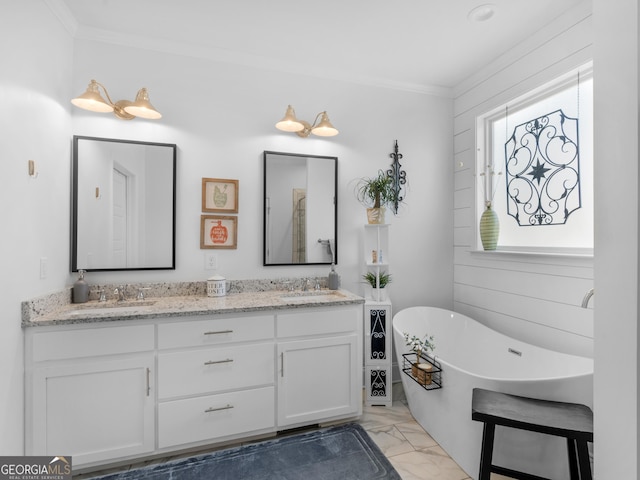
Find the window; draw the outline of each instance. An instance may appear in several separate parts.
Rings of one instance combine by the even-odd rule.
[[[499,217],[500,227],[498,250],[567,253],[593,253],[593,82],[591,65],[574,71],[479,117],[477,121],[477,175],[476,206],[478,219],[488,201]]]

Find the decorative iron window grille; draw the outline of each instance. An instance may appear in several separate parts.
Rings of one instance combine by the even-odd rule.
[[[507,212],[510,216],[514,217],[520,226],[551,225],[565,224],[570,214],[581,207],[578,130],[578,119],[567,117],[561,109],[518,125],[514,130],[512,135],[505,144]]]

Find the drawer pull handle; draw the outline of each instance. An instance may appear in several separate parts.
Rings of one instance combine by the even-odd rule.
[[[147,368],[146,371],[146,396],[149,397],[150,395],[150,388],[151,390],[150,383],[150,372],[151,374],[150,368]]]
[[[233,359],[231,359],[227,358],[229,359],[219,360],[212,360],[204,362],[204,365],[212,365],[216,364],[229,363],[233,362]]]
[[[284,352],[281,352],[281,377],[284,377]]]
[[[229,404],[225,405],[227,406],[221,407],[216,407],[218,408],[211,407],[205,410],[205,413],[207,413],[225,410],[232,409],[234,408],[234,406]]]
[[[204,335],[216,335],[233,333],[233,330],[223,330],[221,331],[212,331],[204,332]]]

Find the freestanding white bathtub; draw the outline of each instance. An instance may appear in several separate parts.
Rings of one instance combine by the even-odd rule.
[[[403,359],[402,354],[410,352],[404,341],[404,332],[423,338],[425,334],[433,335],[436,347],[434,353],[442,368],[442,388],[428,391],[404,373],[400,375],[412,415],[469,476],[475,479],[478,474],[482,434],[482,423],[471,420],[472,389],[476,387],[536,398],[585,404],[593,408],[593,359],[565,354],[530,345],[503,335],[464,315],[433,307],[411,307],[397,313],[393,319],[394,347],[398,364],[402,369]],[[495,464],[549,478],[560,480],[569,479],[566,439],[497,426],[493,458]]]

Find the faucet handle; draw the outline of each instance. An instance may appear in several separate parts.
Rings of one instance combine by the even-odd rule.
[[[117,297],[117,301],[122,301],[126,300],[126,289],[125,285],[120,285],[114,289],[114,293]]]
[[[137,296],[137,300],[143,300],[145,299],[145,295],[144,291],[150,289],[150,287],[139,287],[138,290]]]
[[[103,288],[99,288],[95,289],[91,289],[90,294],[97,294],[98,296],[99,302],[106,302],[107,298],[106,297],[105,289]]]

